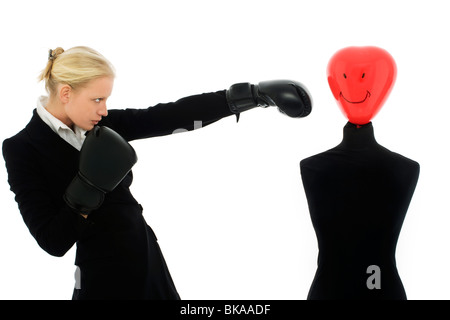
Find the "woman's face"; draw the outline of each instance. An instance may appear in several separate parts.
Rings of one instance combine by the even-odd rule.
[[[111,77],[104,77],[92,80],[85,86],[76,90],[71,90],[68,100],[64,105],[64,111],[69,121],[81,128],[88,131],[92,129],[100,120],[108,114],[107,109],[106,102],[112,91],[114,79]]]

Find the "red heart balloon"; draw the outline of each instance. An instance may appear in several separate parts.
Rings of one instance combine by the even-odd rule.
[[[341,110],[351,123],[362,125],[371,121],[379,111],[388,97],[396,79],[397,70],[395,62],[391,55],[385,50],[377,47],[369,46],[363,47],[348,47],[340,50],[333,55],[329,62],[327,69],[328,82],[331,90]]]

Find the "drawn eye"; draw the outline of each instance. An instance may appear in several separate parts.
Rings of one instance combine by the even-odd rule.
[[[347,78],[346,74],[344,72],[343,77],[346,79]]]
[[[365,77],[365,73],[363,73],[362,76],[363,79]]]

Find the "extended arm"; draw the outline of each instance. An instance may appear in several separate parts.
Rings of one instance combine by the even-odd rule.
[[[201,123],[200,127],[204,127],[230,115],[236,115],[256,107],[263,107],[276,106],[279,111],[292,118],[299,118],[306,117],[312,110],[312,100],[306,88],[298,82],[287,80],[276,80],[274,81],[263,81],[256,85],[245,83],[234,84],[227,90],[190,96],[180,99],[175,102],[158,104],[155,106],[143,109],[110,110],[109,115],[99,125],[109,126],[115,130],[128,141],[171,134],[177,130],[182,129],[190,131],[196,128],[196,123]]]

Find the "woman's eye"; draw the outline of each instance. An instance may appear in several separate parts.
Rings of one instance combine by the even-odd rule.
[[[102,98],[98,98],[94,100],[95,102],[100,103],[103,99]]]

